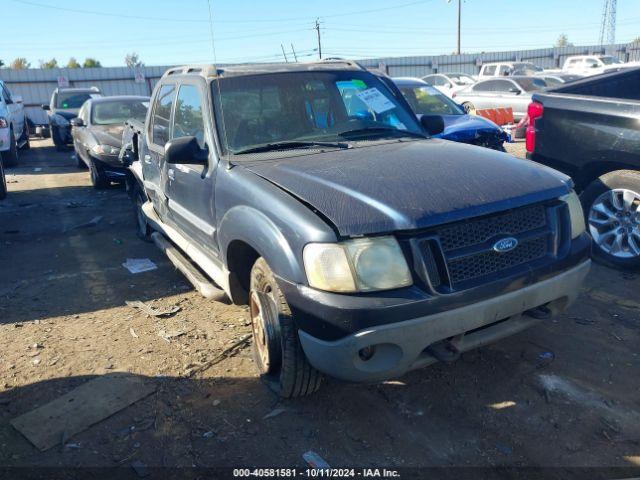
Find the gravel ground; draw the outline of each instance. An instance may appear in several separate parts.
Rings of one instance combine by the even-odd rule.
[[[123,190],[115,187],[99,193],[90,187],[88,171],[75,168],[70,152],[56,152],[48,141],[34,141],[31,151],[23,153],[19,167],[8,171],[9,196],[0,206],[0,464],[6,466],[130,466],[135,462],[151,466],[304,466],[303,453],[313,449],[332,466],[446,466],[627,467],[640,464],[640,324],[639,279],[635,275],[594,266],[579,300],[566,314],[490,346],[465,354],[454,364],[436,365],[378,385],[351,385],[329,380],[315,397],[280,402],[259,382],[248,347],[202,371],[197,370],[250,332],[246,308],[203,300],[154,246],[136,239],[131,207]],[[138,376],[156,384],[156,392],[42,453],[9,424],[10,420],[54,399],[92,378],[126,374]],[[124,303],[129,300],[141,300],[157,307],[179,306],[179,312],[167,318],[150,317]],[[121,266],[127,258],[150,258],[158,269],[133,275]],[[522,156],[523,143],[508,145]]]

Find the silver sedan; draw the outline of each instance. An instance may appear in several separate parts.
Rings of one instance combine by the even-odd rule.
[[[463,106],[468,113],[481,109],[496,108],[512,108],[514,116],[516,122],[525,116],[533,93],[546,88],[548,84],[541,78],[529,76],[514,76],[506,78],[492,78],[483,80],[454,95],[455,101]]]

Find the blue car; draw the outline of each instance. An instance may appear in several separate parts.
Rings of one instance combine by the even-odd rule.
[[[393,81],[402,93],[415,113],[419,118],[425,115],[439,115],[443,117],[445,129],[442,133],[433,136],[457,142],[477,145],[501,151],[505,150],[503,144],[510,141],[509,135],[501,128],[489,120],[479,116],[466,114],[462,107],[423,80],[411,78],[394,78]]]

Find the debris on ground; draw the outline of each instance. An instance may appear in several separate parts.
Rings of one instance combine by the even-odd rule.
[[[168,317],[173,315],[181,310],[180,306],[174,305],[167,307],[154,307],[144,303],[144,302],[137,300],[133,301],[124,301],[129,306],[138,309],[150,316],[159,317]]]
[[[174,331],[170,331],[160,330],[157,334],[166,341],[169,342],[173,339],[185,335],[187,332],[179,330]]]
[[[92,227],[97,225],[102,221],[103,217],[104,216],[97,216],[93,218],[90,221],[76,225],[64,230],[65,233],[71,231],[84,228]]]
[[[130,326],[129,331],[132,337],[136,338],[140,338],[139,337],[133,328],[132,326],[131,328]]]
[[[153,383],[136,376],[128,375],[111,375],[99,377],[89,381],[58,398],[29,412],[11,420],[11,424],[42,452],[60,444],[62,438],[65,442],[70,437],[105,419],[154,392],[157,388]]]
[[[267,419],[275,417],[283,413],[288,409],[284,408],[276,408],[263,417],[263,419]]]
[[[313,451],[308,451],[303,454],[303,458],[312,468],[317,469],[330,469],[329,465],[320,455]]]
[[[156,264],[146,257],[142,259],[128,259],[121,265],[125,268],[131,273],[134,274],[140,273],[157,269]]]
[[[224,350],[218,355],[211,360],[193,369],[189,372],[187,376],[191,377],[196,373],[201,372],[207,369],[223,360],[236,354],[248,345],[251,338],[253,334],[247,334],[235,342],[230,346]]]

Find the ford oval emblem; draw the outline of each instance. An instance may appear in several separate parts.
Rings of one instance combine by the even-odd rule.
[[[507,237],[499,240],[493,245],[493,250],[499,253],[505,253],[510,251],[516,248],[518,244],[518,239],[511,237]]]

